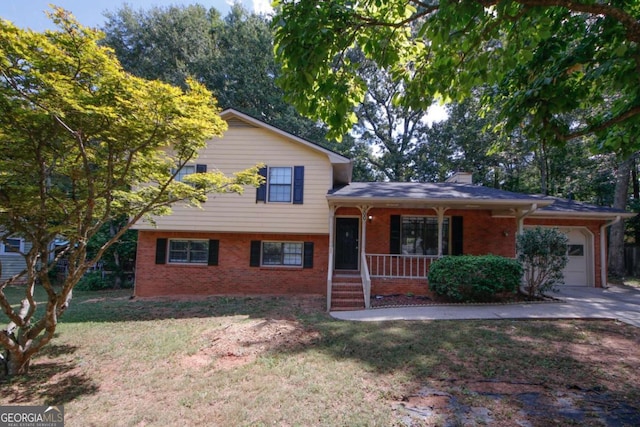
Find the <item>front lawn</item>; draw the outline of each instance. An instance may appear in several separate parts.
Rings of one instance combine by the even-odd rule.
[[[33,363],[30,375],[0,385],[0,405],[64,404],[66,426],[139,425],[151,426],[216,425],[378,426],[407,425],[632,425],[640,423],[640,329],[610,321],[434,321],[362,323],[337,322],[323,312],[324,298],[246,297],[215,297],[195,299],[129,300],[130,291],[78,293],[59,327],[57,337]]]

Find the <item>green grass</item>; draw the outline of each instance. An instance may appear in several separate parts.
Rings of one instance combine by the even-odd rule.
[[[632,326],[600,321],[439,321],[352,323],[333,320],[323,310],[323,298],[246,297],[230,298],[214,297],[195,300],[129,300],[130,291],[76,292],[71,307],[61,320],[56,339],[35,359],[29,375],[0,384],[0,404],[64,404],[67,426],[108,425],[215,425],[386,426],[402,424],[392,405],[424,388],[437,388],[455,395],[461,403],[490,405],[499,425],[511,425],[520,405],[508,399],[497,404],[469,390],[473,384],[487,380],[539,385],[550,393],[570,388],[606,390],[614,401],[637,402],[640,398],[639,361],[640,333]],[[16,300],[20,298],[14,288],[7,291]]]

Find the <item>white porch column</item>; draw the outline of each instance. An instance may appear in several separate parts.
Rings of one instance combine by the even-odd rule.
[[[366,254],[366,234],[367,226],[366,226],[368,219],[368,213],[371,208],[371,206],[366,205],[362,205],[357,207],[360,210],[362,219],[361,224],[361,235],[359,252],[360,256],[360,259],[363,259],[363,255]]]
[[[438,257],[442,257],[443,253],[443,233],[444,213],[450,208],[446,207],[437,207],[432,209],[436,210],[438,225]]]

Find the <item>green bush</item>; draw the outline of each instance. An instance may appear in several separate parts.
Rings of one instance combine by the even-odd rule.
[[[517,260],[493,255],[473,256],[468,255],[464,256],[447,256],[432,262],[428,276],[430,290],[436,294],[458,302],[488,301],[494,298],[496,294],[500,293],[517,291],[523,272],[521,265]]]
[[[105,278],[102,277],[102,271],[93,271],[85,274],[82,278],[74,288],[75,289],[81,291],[96,291],[108,289],[112,288],[113,286],[111,282]]]
[[[541,295],[552,288],[556,284],[563,283],[564,279],[563,270],[568,262],[567,247],[568,237],[557,229],[536,227],[532,229],[526,229],[517,238],[517,246],[518,258],[524,269],[524,288],[530,296]]]

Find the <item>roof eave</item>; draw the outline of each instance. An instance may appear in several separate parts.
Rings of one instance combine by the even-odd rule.
[[[472,209],[484,208],[507,207],[529,207],[535,205],[542,207],[552,204],[552,201],[541,201],[537,199],[475,199],[471,198],[467,199],[453,198],[449,199],[435,198],[398,198],[364,197],[350,197],[336,196],[328,194],[327,199],[330,204],[337,205],[341,204],[346,205],[357,205],[365,203],[377,207],[391,207],[422,206],[426,204],[433,206],[443,206]]]
[[[550,219],[575,218],[599,220],[608,220],[615,219],[618,217],[625,219],[634,218],[638,213],[620,212],[588,212],[566,211],[541,211],[540,210],[533,212],[530,216],[530,218]]]

